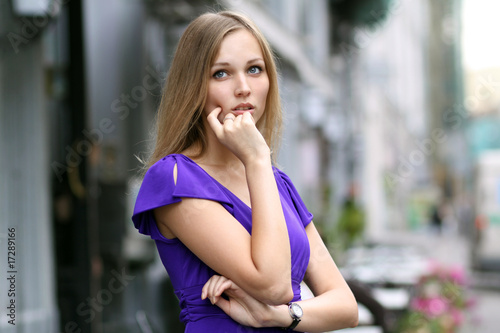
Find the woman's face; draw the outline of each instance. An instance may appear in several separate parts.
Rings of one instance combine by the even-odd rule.
[[[239,29],[225,36],[221,44],[219,52],[210,70],[210,75],[207,98],[204,111],[207,115],[216,108],[221,106],[222,112],[218,115],[221,122],[227,114],[232,113],[237,116],[247,112],[251,113],[256,123],[264,113],[269,86],[269,79],[266,71],[264,59],[260,46],[257,40],[250,32],[245,29]]]

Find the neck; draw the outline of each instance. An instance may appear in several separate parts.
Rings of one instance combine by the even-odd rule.
[[[200,145],[199,143],[192,147],[188,149],[185,153],[186,155],[197,156],[192,159],[197,163],[206,165],[215,166],[220,166],[237,165],[242,163],[237,157],[218,140],[215,134],[207,122],[205,126],[206,148],[204,152],[200,154],[195,153],[200,151]]]

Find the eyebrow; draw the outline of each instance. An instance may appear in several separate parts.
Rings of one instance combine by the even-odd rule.
[[[263,63],[264,61],[263,59],[259,57],[260,58],[255,58],[248,61],[247,60],[247,65],[250,64],[262,61]],[[212,67],[219,66],[230,66],[230,63],[226,62],[217,62],[212,65]]]

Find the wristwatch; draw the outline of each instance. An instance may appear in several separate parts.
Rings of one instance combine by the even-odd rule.
[[[301,307],[298,303],[294,303],[290,302],[288,305],[289,313],[291,317],[293,320],[292,324],[288,327],[283,329],[286,330],[293,330],[298,324],[300,322],[303,315],[303,311]]]

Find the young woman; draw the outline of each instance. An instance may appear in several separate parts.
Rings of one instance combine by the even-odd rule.
[[[280,332],[284,329],[300,331],[318,332],[356,326],[358,313],[356,301],[324,245],[312,221],[312,215],[307,209],[289,178],[271,163],[281,123],[281,112],[275,63],[268,43],[249,19],[233,12],[205,13],[190,24],[181,38],[169,73],[158,114],[156,143],[136,203],[133,220],[138,230],[154,239],[161,259],[170,277],[181,306],[181,320],[186,324],[186,332]],[[300,283],[304,280],[316,297],[301,301]]]

